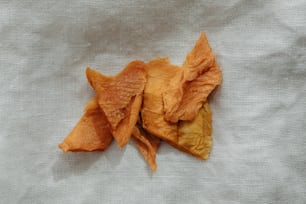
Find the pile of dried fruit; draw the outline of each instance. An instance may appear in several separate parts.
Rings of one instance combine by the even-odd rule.
[[[222,76],[214,55],[209,45],[205,34],[203,33],[192,50],[187,56],[182,67],[171,65],[168,58],[158,58],[146,63],[139,61],[130,62],[122,72],[115,76],[106,76],[89,68],[85,71],[88,81],[95,91],[97,95],[89,101],[80,120],[71,132],[59,146],[64,152],[73,151],[86,151],[105,150],[110,144],[114,138],[121,148],[125,146],[132,137],[138,148],[153,170],[156,171],[156,153],[161,140],[166,141],[174,147],[201,159],[207,159],[211,150],[212,140],[212,115],[207,100],[208,95],[221,83]]]

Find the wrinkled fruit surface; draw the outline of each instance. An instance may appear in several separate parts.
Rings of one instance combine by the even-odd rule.
[[[136,146],[153,171],[157,170],[156,155],[161,141],[165,141],[179,150],[201,159],[207,159],[211,151],[212,143],[212,114],[207,99],[210,94],[222,81],[222,74],[205,34],[203,32],[192,50],[187,56],[182,66],[171,65],[169,58],[158,58],[145,63],[141,61],[131,61],[117,76],[107,76],[90,68],[86,68],[86,75],[89,83],[96,92],[96,96],[89,101],[80,120],[59,146],[64,152],[68,152],[105,150],[110,144],[114,138],[120,148],[124,147],[132,137]]]

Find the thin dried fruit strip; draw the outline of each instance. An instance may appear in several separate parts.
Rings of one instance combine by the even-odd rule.
[[[148,163],[153,171],[156,171],[157,166],[156,161],[156,155],[157,149],[159,145],[160,141],[159,139],[147,133],[138,126],[135,126],[133,130],[133,135],[134,141],[136,144],[139,150],[143,156],[144,158]]]
[[[108,147],[111,142],[113,137],[112,137],[107,120],[103,112],[100,108],[98,104],[97,98],[96,97],[91,100],[87,104],[83,115],[77,124],[67,137],[63,141],[59,146],[64,152],[73,151],[87,151],[104,150]]]

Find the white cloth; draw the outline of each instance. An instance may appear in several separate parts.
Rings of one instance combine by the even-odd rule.
[[[144,1],[98,1],[76,0],[65,1],[29,0],[0,0],[0,162],[0,203],[153,203],[228,203],[306,203],[306,11],[305,0],[245,1],[202,1],[198,0]],[[131,60],[138,59],[147,61],[158,56],[169,56],[173,63],[180,64],[204,30],[223,72],[223,82],[210,100],[213,113],[213,149],[209,161],[201,161],[178,151],[166,144],[162,144],[157,156],[158,171],[153,175],[132,141],[122,150],[114,143],[104,152],[63,154],[57,146],[79,120],[84,106],[93,94],[84,74],[87,65],[106,74],[116,74]]]

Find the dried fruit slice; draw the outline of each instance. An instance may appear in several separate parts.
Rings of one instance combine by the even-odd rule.
[[[92,87],[96,90],[100,107],[102,108],[112,128],[112,129],[116,129],[117,125],[126,117],[127,113],[126,109],[132,98],[132,97],[142,93],[145,85],[146,79],[146,71],[145,64],[140,61],[134,61],[129,63],[124,70],[114,77],[109,77],[105,76],[100,73],[89,68],[87,68],[86,72],[87,78]]]
[[[166,120],[174,123],[180,120],[191,120],[195,118],[199,110],[205,101],[207,97],[216,86],[221,83],[221,72],[217,64],[213,53],[209,45],[205,34],[203,32],[202,34],[191,52],[187,56],[183,68],[168,84],[163,94],[163,98],[165,115]],[[187,103],[189,107],[185,107]]]
[[[166,121],[165,122],[164,116],[163,114],[159,114],[146,110],[142,110],[143,124],[143,128],[151,134],[152,134],[157,137],[168,142],[172,142],[176,144],[178,135],[177,130],[177,123],[170,123]]]
[[[153,171],[156,171],[157,166],[156,161],[156,155],[157,149],[160,143],[160,140],[144,131],[140,126],[136,125],[133,130],[133,139],[144,158],[148,163]]]
[[[205,33],[202,33],[200,37],[197,41],[194,47],[191,52],[187,54],[185,61],[183,65],[183,76],[182,83],[186,83],[186,82],[194,80],[196,78],[204,72],[208,70],[214,63],[215,59],[215,57],[210,46]]]
[[[132,135],[137,147],[153,171],[157,169],[156,160],[156,154],[161,138],[178,149],[201,159],[207,159],[210,153],[212,144],[212,115],[206,98],[222,80],[221,72],[206,37],[203,32],[191,52],[187,56],[182,67],[171,65],[167,58],[160,58],[153,60],[146,64],[140,61],[134,61],[130,63],[116,76],[106,76],[89,68],[85,71],[88,81],[96,92],[96,96],[88,103],[80,120],[71,132],[59,146],[64,152],[71,151],[86,151],[103,150],[107,148],[114,137],[120,147],[125,146]]]
[[[211,138],[212,131],[212,114],[210,110],[208,102],[206,102],[202,108],[201,108],[196,117],[193,121],[180,121],[178,125],[178,143],[173,145],[181,150],[191,154],[201,159],[207,159],[210,153],[212,144],[212,136]]]
[[[78,123],[70,133],[59,146],[64,152],[73,151],[88,151],[103,150],[107,148],[111,142],[113,137],[112,137],[107,120],[103,112],[100,108],[98,104],[97,98],[96,97],[88,102],[84,111],[85,112]]]
[[[101,74],[100,73],[89,68],[87,68],[86,73],[89,82],[96,92],[98,97],[98,101],[101,108],[104,112],[111,126],[111,131],[115,139],[120,147],[123,147],[130,139],[133,128],[137,122],[138,114],[140,110],[142,101],[142,95],[143,91],[146,81],[146,75],[147,71],[144,63],[140,61],[133,61],[127,65],[125,69],[115,77],[108,77]]]
[[[141,107],[142,101],[142,95],[137,95],[132,98],[132,99],[126,110],[127,114],[125,118],[120,122],[116,129],[111,129],[111,131],[114,137],[118,143],[119,147],[124,147],[128,142],[132,134],[133,130],[134,127],[137,122],[139,113]]]
[[[147,82],[145,86],[144,93],[143,107],[141,111],[142,121],[144,129],[150,133],[164,140],[174,142],[174,144],[177,140],[177,124],[173,124],[168,122],[164,119],[163,102],[162,95],[163,90],[171,79],[180,71],[179,67],[170,64],[169,60],[166,58],[159,58],[149,62],[147,65],[148,74],[147,77]]]
[[[207,101],[207,98],[212,91],[216,86],[220,84],[222,79],[221,72],[216,62],[211,68],[186,85],[183,90],[183,98],[179,104],[178,109],[170,115],[165,114],[165,119],[172,122],[176,122],[179,120],[193,120],[198,113],[204,102]]]
[[[170,64],[168,59],[157,59],[147,63],[148,73],[147,84],[145,85],[143,107],[141,112],[142,120],[142,124],[145,130],[154,135],[166,141],[178,149],[205,160],[209,154],[211,146],[211,113],[207,101],[203,107],[201,108],[204,102],[203,95],[207,89],[204,87],[214,86],[209,83],[215,79],[214,77],[219,70],[217,65],[212,67],[206,74],[200,76],[190,83],[189,89],[185,93],[184,98],[201,107],[190,107],[188,103],[183,103],[182,109],[186,109],[188,108],[191,110],[185,110],[187,113],[196,114],[192,121],[181,121],[174,123],[169,122],[164,119],[165,114],[163,110],[162,91],[168,82],[182,70],[176,66]],[[208,90],[207,95],[210,93]]]

